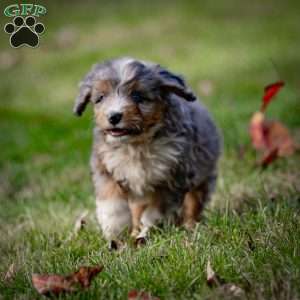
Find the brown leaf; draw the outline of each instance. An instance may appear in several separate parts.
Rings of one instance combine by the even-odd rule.
[[[267,145],[267,146],[269,150],[273,149],[278,148],[278,156],[288,156],[292,155],[295,151],[295,144],[289,132],[289,131],[284,125],[277,121],[269,121],[264,123],[264,128],[266,132],[265,136]]]
[[[77,282],[84,288],[89,287],[93,278],[99,273],[102,271],[103,267],[101,266],[97,266],[95,267],[80,267],[80,269],[72,275],[75,282]]]
[[[86,224],[86,217],[88,216],[89,212],[86,210],[80,214],[76,219],[74,226],[74,230],[73,230],[65,241],[66,242],[70,241],[71,240],[75,237],[76,237],[79,232],[84,229],[84,228]]]
[[[219,287],[217,292],[222,295],[226,294],[224,295],[230,296],[236,298],[243,298],[243,300],[245,296],[245,292],[243,289],[236,285],[232,283],[227,283],[229,284],[225,284]]]
[[[275,160],[278,158],[278,148],[275,148],[265,153],[265,154],[260,160],[258,163],[258,165],[260,165],[265,168]]]
[[[32,278],[33,285],[38,292],[39,293],[43,295],[48,295],[52,294],[57,295],[64,292],[73,292],[77,289],[76,288],[73,281],[63,276],[57,275],[44,275],[34,274],[33,273]]]
[[[87,217],[89,213],[86,209],[84,212],[80,214],[76,220],[74,227],[74,233],[76,234],[81,230],[83,229],[86,224],[86,217]]]
[[[208,260],[206,269],[207,279],[207,284],[210,286],[216,285],[220,284],[216,281],[216,274],[212,268],[211,265],[210,261]]]
[[[16,274],[16,267],[15,263],[12,263],[9,267],[4,277],[4,281],[8,282],[11,281]]]
[[[216,292],[222,294],[229,294],[234,297],[240,297],[245,294],[244,290],[232,283],[225,283],[225,280],[220,277],[220,276],[216,274],[211,265],[210,260],[208,260],[207,265],[206,271],[207,275],[207,282],[208,286],[213,287],[217,287]]]
[[[257,150],[265,150],[267,146],[266,147],[266,143],[264,133],[264,124],[265,118],[263,113],[261,112],[258,112],[254,113],[250,121],[250,124],[249,131],[253,147]]]
[[[267,166],[279,157],[284,156],[288,156],[292,155],[296,151],[296,147],[295,143],[288,130],[284,125],[277,121],[272,121],[266,120],[264,114],[261,112],[255,112],[251,118],[249,131],[253,147],[257,150],[262,152],[263,155],[258,164],[264,167]]]
[[[214,270],[212,268],[210,260],[208,260],[206,270],[207,278],[207,282],[208,286],[212,287],[215,286],[219,286],[226,281],[220,277],[220,276],[216,274]]]
[[[73,292],[78,290],[78,286],[79,284],[82,288],[86,288],[90,286],[91,281],[98,273],[102,271],[103,267],[101,266],[94,267],[82,267],[76,272],[66,276],[51,274],[53,275],[48,275],[32,274],[32,281],[33,285],[38,292],[43,295],[52,295],[50,294],[58,295],[62,293],[68,293]]]
[[[132,290],[128,292],[128,300],[161,300],[157,297],[153,296],[149,293],[144,291]]]

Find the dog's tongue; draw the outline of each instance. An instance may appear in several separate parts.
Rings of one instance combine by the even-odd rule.
[[[114,128],[116,129],[112,129],[109,131],[112,136],[122,136],[128,134],[128,133],[126,129]]]

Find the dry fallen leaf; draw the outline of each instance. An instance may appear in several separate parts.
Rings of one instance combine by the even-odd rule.
[[[76,220],[74,227],[74,234],[76,235],[79,231],[83,229],[86,224],[86,217],[87,217],[89,213],[86,209],[84,212],[80,214]]]
[[[264,124],[265,118],[263,113],[261,112],[258,112],[254,113],[250,121],[249,133],[250,133],[251,140],[253,147],[257,150],[265,150],[266,148],[266,143],[264,135]]]
[[[4,277],[4,281],[8,282],[11,281],[16,274],[16,267],[15,263],[12,263],[9,267]]]
[[[234,284],[230,283],[226,284],[225,284],[219,287],[217,292],[222,295],[226,294],[226,295],[237,298],[241,298],[241,296],[244,300],[245,296],[245,291],[241,288]]]
[[[161,300],[157,297],[153,296],[149,293],[144,291],[132,290],[128,292],[128,300]]]
[[[266,121],[264,123],[265,137],[268,149],[273,149],[277,148],[278,150],[278,156],[288,156],[292,155],[295,151],[295,144],[292,137],[289,132],[289,131],[284,125],[277,121]]]
[[[57,295],[64,292],[72,292],[76,290],[76,287],[74,286],[74,282],[69,279],[59,275],[43,275],[33,274],[32,277],[32,281],[33,285],[38,292],[39,294],[46,295],[50,295],[52,294]]]
[[[278,148],[275,148],[265,153],[265,155],[258,161],[258,165],[260,165],[264,168],[265,168],[275,160],[278,158]]]
[[[58,295],[62,293],[68,293],[76,291],[79,287],[86,288],[90,286],[92,280],[96,275],[102,271],[103,267],[101,266],[94,267],[81,267],[78,271],[66,276],[51,274],[53,275],[48,275],[32,274],[32,281],[33,285],[38,292],[39,293],[46,296],[54,294],[54,295]]]
[[[208,286],[213,287],[217,287],[217,292],[222,294],[226,293],[231,295],[235,297],[239,297],[245,294],[244,290],[236,285],[232,283],[225,283],[225,280],[215,273],[215,272],[212,268],[210,260],[208,260],[207,265],[206,271],[207,277],[207,282]]]
[[[86,210],[80,214],[76,219],[73,232],[72,231],[66,240],[66,241],[70,241],[73,238],[84,228],[87,222],[86,221],[86,217],[88,216],[89,212],[90,211]]]
[[[77,282],[82,286],[80,287],[86,288],[90,286],[92,280],[96,275],[102,271],[103,267],[104,266],[98,266],[94,267],[80,267],[80,269],[71,276],[73,277],[75,282]]]
[[[266,167],[274,161],[279,157],[285,156],[289,156],[293,154],[297,148],[295,143],[287,128],[281,123],[277,121],[271,121],[266,119],[264,113],[267,107],[272,100],[284,85],[284,81],[279,81],[265,87],[264,94],[262,99],[262,103],[260,111],[254,113],[250,121],[249,131],[251,139],[252,145],[256,150],[262,152],[262,156],[257,164],[263,166],[261,167]]]
[[[216,286],[220,286],[223,282],[224,284],[224,280],[218,276],[212,268],[210,260],[208,260],[206,269],[207,279],[207,284],[211,287]]]
[[[265,166],[269,165],[272,162],[279,157],[292,155],[295,151],[296,147],[293,139],[290,134],[288,129],[284,125],[277,121],[270,121],[266,120],[264,114],[261,112],[255,112],[250,122],[250,127],[249,131],[253,147],[258,151],[262,151],[263,155],[259,162],[260,165]]]

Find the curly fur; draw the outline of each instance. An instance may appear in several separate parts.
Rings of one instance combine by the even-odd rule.
[[[107,239],[113,239],[127,226],[139,231],[143,225],[150,227],[160,219],[184,207],[185,198],[192,204],[192,213],[183,214],[187,224],[197,220],[199,214],[214,188],[217,175],[217,163],[220,153],[220,137],[213,121],[205,107],[199,102],[181,77],[170,72],[159,65],[130,58],[122,58],[95,65],[82,81],[74,109],[76,115],[81,115],[89,102],[93,103],[95,119],[94,140],[91,165],[96,193],[97,213],[100,224]],[[122,120],[117,124],[112,126],[109,121],[110,115],[122,112]],[[131,202],[140,204],[139,213],[129,209]]]

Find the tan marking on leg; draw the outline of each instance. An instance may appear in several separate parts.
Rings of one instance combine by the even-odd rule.
[[[131,205],[136,206],[134,209],[136,210],[132,215],[132,221],[135,225],[132,235],[137,238],[146,238],[148,232],[162,217],[160,198],[159,199],[158,193],[148,193],[150,194],[143,196],[145,197],[139,198],[131,199]]]
[[[196,224],[200,219],[201,215],[202,210],[203,211],[205,203],[208,201],[209,197],[208,192],[207,183],[203,183],[199,188],[194,190],[187,193],[186,193],[183,204],[183,223],[186,228],[190,230],[194,228]]]
[[[132,227],[131,236],[133,237],[137,237],[141,229],[141,218],[143,213],[147,206],[147,205],[143,203],[129,201],[129,205],[131,213],[132,221]]]

